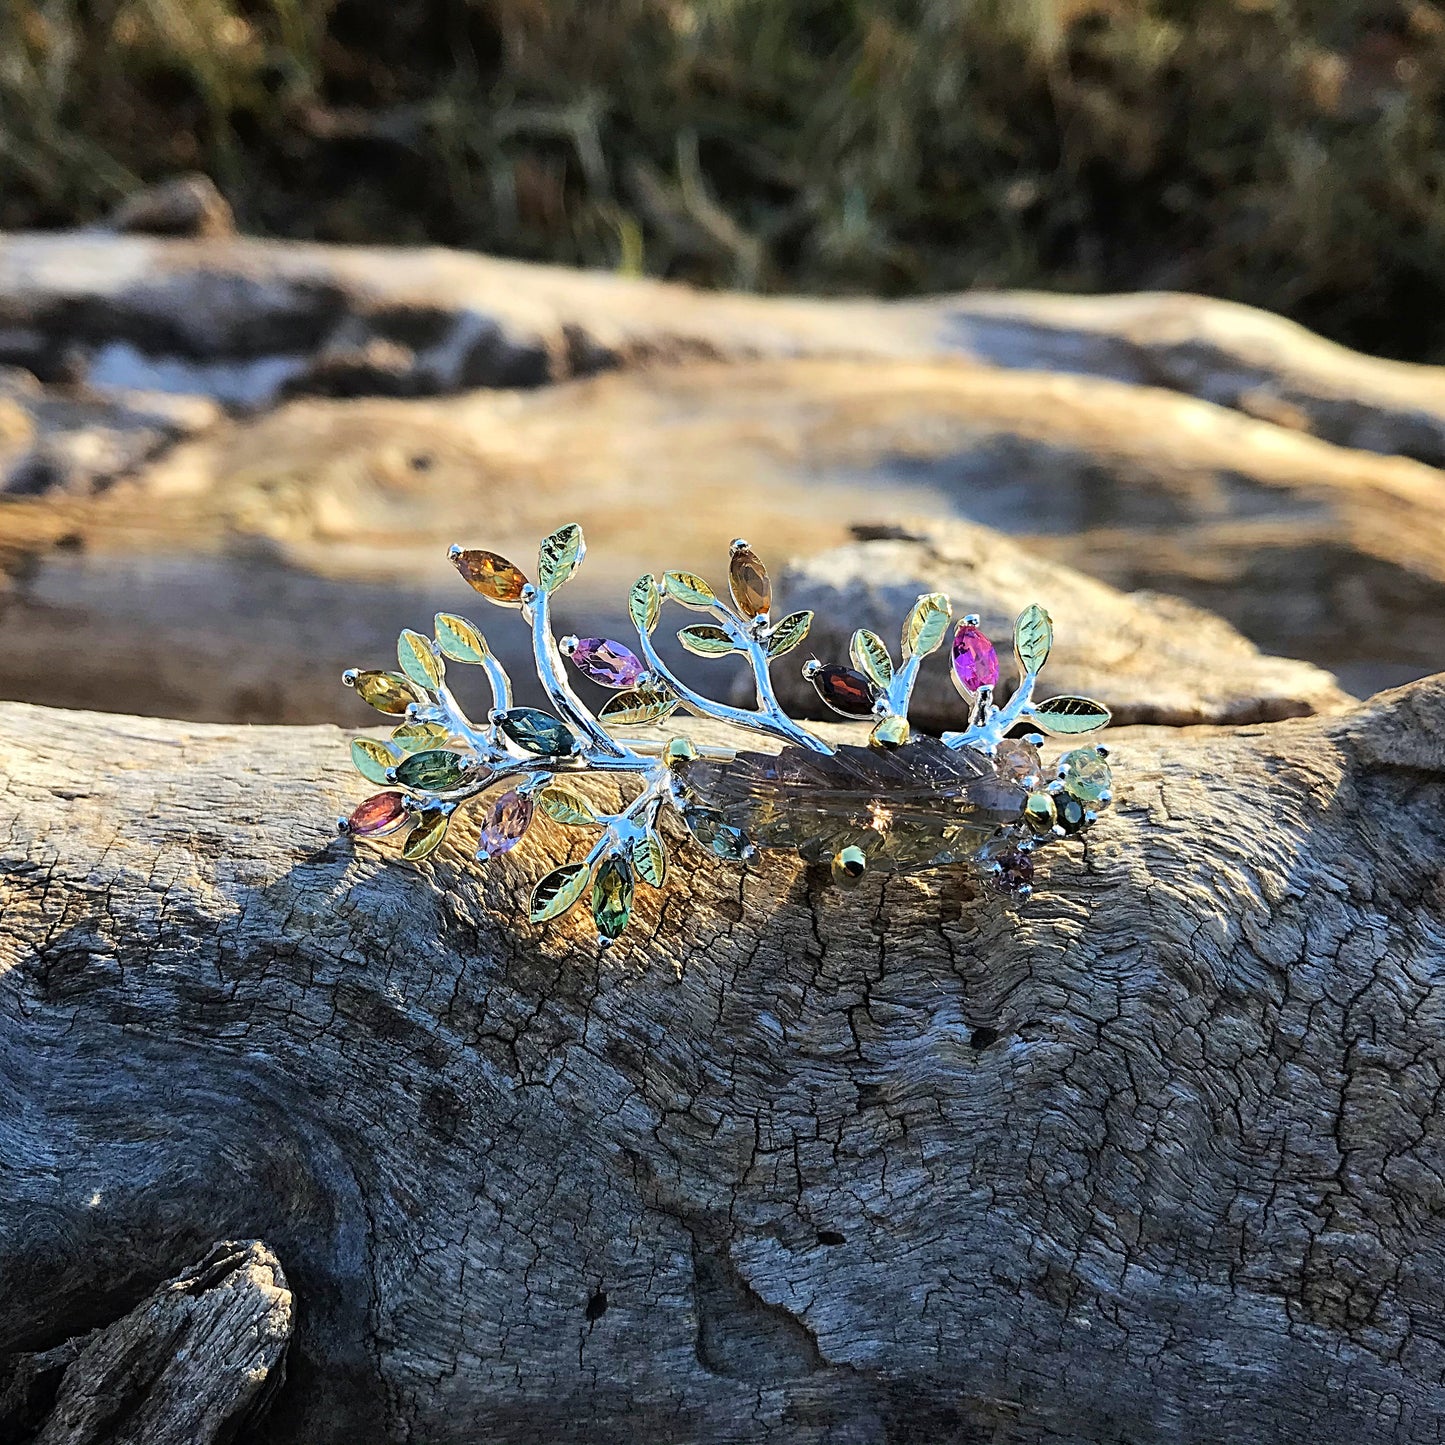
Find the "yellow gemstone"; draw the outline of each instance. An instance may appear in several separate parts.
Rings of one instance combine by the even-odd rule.
[[[462,577],[477,591],[492,601],[505,605],[519,605],[527,580],[523,573],[509,561],[496,554],[478,549],[462,549],[453,556],[454,564]]]
[[[1035,831],[1042,833],[1050,832],[1057,820],[1057,811],[1053,797],[1045,792],[1034,792],[1029,795],[1024,807],[1024,818]]]
[[[392,715],[404,715],[409,705],[421,700],[418,692],[407,678],[398,673],[379,671],[361,671],[354,674],[352,685],[360,698],[378,711]]]
[[[766,568],[755,552],[745,545],[733,547],[730,562],[730,588],[733,600],[741,616],[749,620],[770,612],[772,598],[770,581]]]

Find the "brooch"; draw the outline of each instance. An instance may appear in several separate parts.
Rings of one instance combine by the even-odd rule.
[[[1104,705],[1076,695],[1035,700],[1036,681],[1052,647],[1052,619],[1036,604],[1018,616],[1013,641],[1019,676],[999,703],[1000,660],[974,615],[963,616],[951,633],[951,678],[964,704],[963,727],[936,738],[913,733],[907,711],[921,665],[949,639],[952,605],[940,592],[920,596],[903,621],[898,660],[877,633],[861,628],[850,639],[850,666],[809,659],[801,670],[829,710],[869,726],[865,743],[834,746],[787,715],[777,698],[769,670],[807,639],[814,613],[797,611],[774,620],[770,575],[748,542],[730,544],[728,601],[694,573],[675,571],[640,577],[627,598],[639,650],[610,639],[553,635],[552,600],[584,561],[583,531],[573,523],[549,535],[540,546],[535,582],[494,552],[453,546],[448,555],[463,578],[490,603],[516,611],[530,630],[536,673],[551,710],[514,705],[510,678],[472,621],[438,612],[432,637],[408,629],[399,636],[399,671],[349,670],[343,679],[368,704],[398,721],[388,740],[359,737],[350,746],[358,771],[383,789],[338,822],[340,831],[358,839],[402,836],[401,857],[416,862],[436,850],[463,805],[484,804],[476,857],[484,862],[513,850],[537,814],[597,834],[585,858],[553,869],[531,891],[530,921],[552,920],[587,896],[601,943],[619,938],[631,916],[637,883],[661,889],[669,871],[669,847],[659,824],[670,814],[704,853],[742,863],[764,848],[792,849],[849,888],[870,872],[907,872],[968,864],[997,892],[1022,899],[1031,893],[1037,849],[1085,830],[1110,800],[1111,775],[1103,746],[1076,747],[1046,769],[1039,750],[1045,733],[1066,737],[1095,733],[1110,721]],[[753,673],[755,707],[712,701],[682,680],[657,651],[654,638],[668,602],[704,617],[675,634],[685,651],[704,658],[740,657]],[[782,742],[778,751],[719,748],[654,731],[679,709]],[[472,723],[451,691],[451,664],[479,668],[492,698],[484,723]],[[606,812],[569,784],[583,774],[620,774],[620,811]],[[573,676],[595,686],[606,700],[594,709],[574,690]]]

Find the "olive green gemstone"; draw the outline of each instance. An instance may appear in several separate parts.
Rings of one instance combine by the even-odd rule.
[[[1080,748],[1065,754],[1061,761],[1064,772],[1063,781],[1065,790],[1069,796],[1087,807],[1100,805],[1111,791],[1112,783],[1111,771],[1103,757],[1092,748]]]
[[[462,755],[448,750],[434,749],[413,754],[398,764],[395,770],[396,780],[413,791],[442,792],[458,788],[466,778]]]
[[[772,598],[770,578],[763,563],[750,547],[744,546],[735,549],[731,555],[729,580],[732,597],[740,615],[749,620],[770,612]]]
[[[361,671],[354,674],[353,685],[358,696],[376,710],[393,715],[404,715],[409,705],[420,700],[420,695],[411,682],[399,673],[380,671]]]
[[[906,718],[899,716],[889,716],[880,720],[872,730],[869,740],[873,746],[884,748],[897,748],[907,743],[911,735],[910,726]]]
[[[1057,821],[1067,834],[1077,833],[1087,825],[1086,809],[1077,800],[1064,794],[1057,801]]]
[[[529,708],[513,708],[498,716],[497,724],[503,733],[522,750],[540,756],[565,757],[575,755],[579,746],[577,737],[564,723],[546,712]]]
[[[634,887],[630,865],[622,858],[614,855],[603,861],[594,878],[592,892],[592,912],[599,934],[608,939],[615,939],[621,935],[629,922],[634,894]]]
[[[849,845],[834,855],[831,864],[831,875],[836,886],[846,889],[856,888],[866,873],[867,861],[862,849],[855,845]]]
[[[1055,799],[1047,792],[1034,792],[1029,795],[1024,806],[1024,819],[1036,832],[1045,833],[1052,831],[1057,818]]]

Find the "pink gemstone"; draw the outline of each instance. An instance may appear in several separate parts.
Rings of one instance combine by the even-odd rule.
[[[991,687],[997,684],[999,677],[999,664],[994,646],[977,627],[966,623],[961,623],[956,630],[952,647],[953,666],[958,680],[967,691],[976,693],[986,686]]]
[[[584,638],[579,640],[571,656],[573,663],[589,678],[607,687],[618,689],[635,687],[643,674],[644,667],[640,659],[626,647],[614,641],[598,638]]]
[[[381,837],[398,831],[406,822],[409,815],[404,796],[393,792],[382,792],[360,803],[348,819],[346,832],[358,837]]]
[[[528,828],[533,815],[533,804],[530,798],[510,789],[496,799],[489,810],[479,838],[477,854],[478,859],[490,859],[510,851],[520,840]]]

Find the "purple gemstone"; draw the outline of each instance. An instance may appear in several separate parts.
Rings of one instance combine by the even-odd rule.
[[[1031,887],[1034,877],[1034,864],[1029,854],[1019,850],[1011,850],[998,857],[999,870],[994,876],[994,887],[1001,893],[1016,893],[1026,887]]]
[[[477,853],[478,859],[490,859],[510,851],[522,838],[533,816],[533,804],[530,797],[520,794],[515,790],[509,790],[496,799],[488,813],[480,834]]]
[[[584,638],[579,640],[571,656],[572,662],[588,677],[606,687],[617,689],[631,688],[637,685],[645,670],[641,660],[627,648],[618,642],[599,638]]]
[[[997,684],[999,677],[999,664],[994,646],[977,627],[967,623],[961,623],[956,630],[952,647],[953,666],[959,682],[969,693],[976,693],[986,686],[991,687]]]

